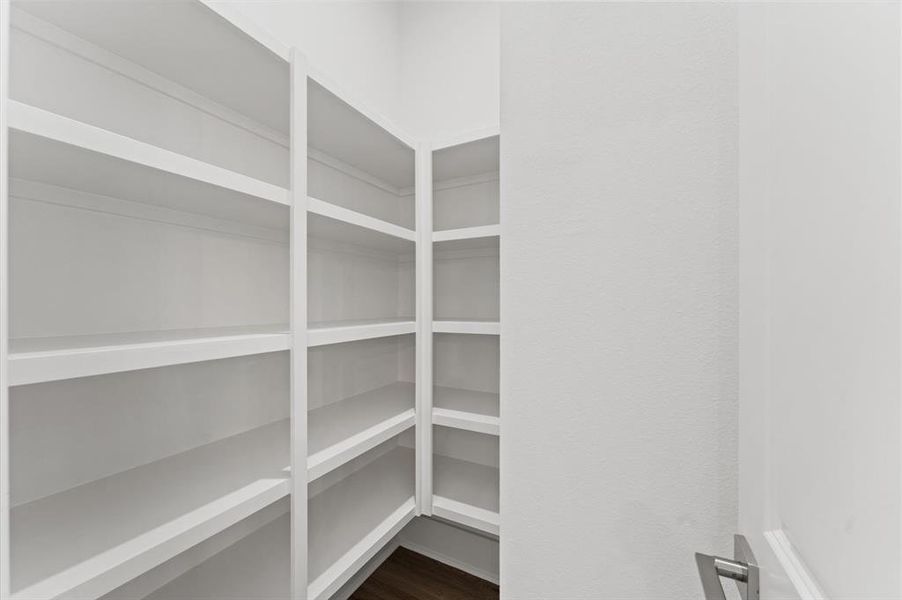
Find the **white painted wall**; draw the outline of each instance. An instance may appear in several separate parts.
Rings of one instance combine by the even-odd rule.
[[[742,199],[742,348],[740,527],[751,533],[781,529],[816,583],[829,598],[898,598],[902,596],[900,539],[902,508],[902,447],[900,443],[900,259],[900,217],[900,4],[872,2],[868,3],[799,3],[746,7],[743,17],[741,112]]]
[[[400,6],[398,2],[384,1],[351,1],[227,0],[232,5],[270,32],[285,45],[296,46],[304,52],[311,64],[323,71],[343,89],[347,89],[381,114],[403,126],[400,99],[401,83]]]
[[[500,4],[496,2],[453,2],[404,2],[401,6],[401,104],[405,125],[412,133],[431,139],[456,135],[462,132],[497,125],[499,118],[499,65]]]
[[[501,596],[512,599],[654,599],[699,598],[700,588],[692,552],[699,550],[729,554],[737,517],[737,51],[737,7],[725,4],[526,3],[502,7],[501,84],[502,291]]]
[[[315,66],[412,134],[432,139],[496,125],[499,119],[499,66],[500,2],[440,2],[264,0],[217,0],[228,1],[285,44],[298,46]]]

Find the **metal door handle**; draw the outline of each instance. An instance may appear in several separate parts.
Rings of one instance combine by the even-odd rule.
[[[759,569],[752,550],[744,536],[740,535],[734,535],[734,560],[700,553],[695,553],[696,561],[703,588],[705,600],[727,600],[721,582],[721,577],[725,577],[736,581],[742,600],[760,600]]]

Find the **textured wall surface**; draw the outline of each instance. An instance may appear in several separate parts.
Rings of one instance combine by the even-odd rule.
[[[729,554],[737,517],[736,477],[737,377],[737,8],[714,4],[506,4],[502,10],[501,62],[502,168],[502,448],[501,568],[502,596],[509,599],[696,599],[701,593],[692,552],[700,550]]]
[[[740,523],[743,531],[782,529],[826,598],[845,599],[902,598],[900,538],[900,475],[900,258],[900,6],[898,2],[860,3],[792,3],[747,7],[743,21],[741,116],[742,120],[742,349]]]

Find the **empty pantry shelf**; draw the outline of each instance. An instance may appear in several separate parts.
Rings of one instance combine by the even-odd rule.
[[[10,385],[20,385],[166,366],[287,350],[290,346],[290,334],[286,333],[287,326],[269,326],[213,328],[34,338],[10,339],[9,372]]]
[[[308,480],[312,481],[415,425],[415,387],[413,383],[397,382],[310,411],[308,418],[308,448],[307,471]]]
[[[497,246],[497,240],[500,236],[500,225],[492,225],[476,226],[436,231],[433,232],[433,242],[438,243],[444,243],[456,241],[473,240],[478,240],[486,238],[496,238],[493,244]]]
[[[495,535],[499,535],[499,469],[441,455],[434,455],[433,460],[433,515]]]
[[[472,334],[483,335],[500,335],[500,325],[499,321],[495,320],[434,320],[432,330],[436,333]]]
[[[112,67],[125,63],[125,74],[167,92],[177,94],[188,102],[249,126],[257,124],[256,128],[272,137],[289,135],[289,50],[239,11],[221,3],[199,2],[112,2],[28,2],[16,3],[23,12],[63,31],[81,43],[73,48],[94,58],[108,54],[117,58]]]
[[[403,318],[318,322],[310,323],[307,332],[307,347],[386,337],[416,333],[416,322],[412,318]]]
[[[197,599],[210,600],[284,600],[291,597],[290,588],[290,514],[284,514],[267,523],[180,576],[154,591],[145,600]]]
[[[413,253],[417,234],[413,230],[314,198],[308,197],[307,201],[308,221],[308,237],[322,239],[365,247],[392,253]]]
[[[287,419],[17,506],[11,510],[11,527],[13,600],[62,596],[99,597],[290,493],[288,423]]]
[[[499,436],[500,423],[499,414],[499,394],[455,388],[436,386],[434,390],[433,424]]]
[[[308,599],[315,600],[329,598],[406,525],[416,514],[416,505],[414,495],[415,462],[413,449],[398,446],[311,498],[308,504],[308,520],[309,524],[308,545],[309,551],[308,564],[309,572]]]
[[[9,101],[10,150],[10,176],[15,179],[32,181],[104,197],[160,206],[190,213],[201,214],[272,229],[288,229],[288,206],[291,202],[289,190],[254,178],[91,125],[15,101]]]

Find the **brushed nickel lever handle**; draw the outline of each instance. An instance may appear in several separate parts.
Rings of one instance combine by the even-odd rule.
[[[742,600],[760,600],[760,572],[750,547],[744,536],[734,535],[734,560],[696,552],[696,561],[703,588],[705,600],[727,600],[721,582],[722,576],[736,581]]]

